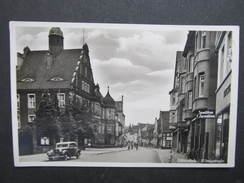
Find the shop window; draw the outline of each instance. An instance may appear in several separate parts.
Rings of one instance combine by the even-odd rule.
[[[35,108],[36,106],[36,98],[35,94],[27,94],[28,102],[28,108]]]
[[[58,102],[59,107],[64,108],[65,106],[65,93],[59,93],[57,94]]]
[[[222,144],[222,134],[223,136],[222,131],[223,131],[222,128],[222,115],[220,115],[217,117],[216,126],[216,138],[215,151],[215,155],[217,159],[220,159],[221,157],[221,153],[222,149],[221,151],[222,147],[221,148]]]

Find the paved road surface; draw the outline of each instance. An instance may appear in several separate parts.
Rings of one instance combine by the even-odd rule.
[[[77,160],[71,160],[73,161],[77,161],[96,162],[119,162],[124,163],[128,162],[133,163],[159,163],[161,162],[158,155],[157,151],[154,149],[148,149],[143,148],[143,149],[134,150],[136,149],[131,150],[128,150],[119,152],[115,152],[111,153],[94,155],[86,157],[82,157],[82,156]]]
[[[139,148],[137,151],[136,149],[130,150],[125,149],[127,148],[122,148],[120,149],[113,149],[115,150],[109,152],[106,148],[106,150],[99,150],[98,152],[94,150],[90,150],[82,151],[81,155],[79,159],[71,159],[66,161],[70,162],[74,162],[72,161],[79,162],[120,162],[124,163],[128,162],[133,163],[159,163],[161,162],[159,157],[158,152],[156,149],[144,148]],[[47,162],[47,158],[46,154],[36,154],[34,155],[20,156],[20,161],[23,162]]]

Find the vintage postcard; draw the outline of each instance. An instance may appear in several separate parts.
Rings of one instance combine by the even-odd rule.
[[[36,166],[117,167],[235,167],[235,154],[237,115],[239,56],[239,26],[205,26],[106,24],[76,23],[44,22],[10,22],[11,78],[12,122],[13,146],[15,167]]]

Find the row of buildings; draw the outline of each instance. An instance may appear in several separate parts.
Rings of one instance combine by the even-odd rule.
[[[169,92],[170,96],[169,127],[172,133],[173,139],[172,144],[172,148],[179,152],[185,153],[188,158],[195,159],[199,161],[210,160],[218,160],[227,161],[228,153],[228,138],[230,109],[231,79],[232,49],[232,31],[190,31],[188,35],[184,50],[185,51],[177,51],[176,58],[175,68],[173,89]]]
[[[172,133],[170,129],[169,118],[169,111],[160,111],[159,113],[159,117],[155,118],[155,122],[154,124],[146,123],[139,123],[136,125],[132,125],[127,129],[125,134],[127,141],[131,141],[138,142],[140,146],[149,147],[172,148]]]
[[[122,144],[122,138],[125,122],[125,115],[123,111],[123,95],[120,101],[115,101],[110,94],[109,87],[105,97],[101,94],[99,85],[94,82],[90,58],[88,45],[85,43],[81,49],[63,49],[63,33],[59,27],[50,28],[49,35],[49,50],[37,50],[33,51],[25,46],[23,54],[17,53],[18,62],[17,67],[17,114],[19,133],[19,144],[20,154],[29,154],[44,151],[54,145],[60,138],[65,141],[70,140],[77,140],[80,146],[90,143],[94,146],[112,146]],[[67,119],[76,122],[77,133],[75,139],[70,137],[70,134],[62,134],[54,137],[47,133],[38,133],[35,123],[37,120],[37,112],[41,107],[41,103],[44,99],[47,101],[56,101],[58,114],[55,118],[58,120],[63,115],[69,113],[70,106],[74,107],[78,112]],[[82,116],[79,120],[75,119],[78,114]],[[83,128],[86,123],[86,130]]]

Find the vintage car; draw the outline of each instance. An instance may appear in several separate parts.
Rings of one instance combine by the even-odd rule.
[[[48,159],[51,160],[61,160],[59,159],[65,160],[69,159],[73,157],[77,158],[78,159],[80,155],[80,151],[81,151],[78,147],[77,143],[73,141],[69,141],[71,142],[64,142],[56,143],[56,145],[55,149],[53,149],[47,152]]]

